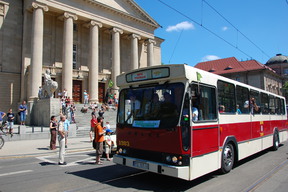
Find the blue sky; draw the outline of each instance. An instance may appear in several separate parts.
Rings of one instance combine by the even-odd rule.
[[[200,62],[210,60],[222,58],[234,57],[240,60],[254,59],[264,64],[272,57],[279,53],[288,56],[288,0],[192,0],[135,0],[148,14],[162,26],[155,31],[155,36],[165,39],[162,45],[162,63],[167,64],[171,64],[186,63],[193,66]],[[226,21],[213,10],[211,6],[229,21],[230,23]],[[161,3],[161,1],[177,10],[176,11]],[[206,30],[207,28],[218,36],[216,36]],[[250,39],[254,44],[249,41]]]

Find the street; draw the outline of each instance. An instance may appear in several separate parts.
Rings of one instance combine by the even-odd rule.
[[[67,166],[58,166],[58,150],[53,153],[46,154],[40,154],[29,157],[22,157],[4,158],[0,159],[0,192],[11,191],[15,192],[18,191],[177,191],[226,192],[265,191],[286,192],[288,187],[287,181],[288,179],[287,141],[285,145],[281,146],[278,151],[273,151],[267,150],[244,160],[239,162],[235,168],[228,174],[222,175],[214,172],[192,181],[186,181],[170,177],[147,172],[114,164],[113,162],[104,160],[104,165],[95,165],[95,154],[93,150],[82,150],[67,152],[66,156]]]

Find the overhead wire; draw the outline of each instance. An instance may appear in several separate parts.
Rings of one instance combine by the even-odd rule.
[[[220,39],[225,42],[229,45],[233,47],[239,51],[247,56],[247,57],[252,58],[249,54],[240,49],[239,47],[235,46],[231,43],[226,40],[222,37],[217,34],[203,25],[193,19],[181,12],[171,6],[167,4],[161,0],[157,0],[161,3],[178,13],[184,17],[185,17],[191,21],[192,21],[203,28],[207,31],[209,32]]]
[[[228,41],[211,30],[203,25],[202,20],[201,18],[201,23],[198,22],[180,11],[179,11],[173,7],[169,5],[161,0],[157,0],[161,3],[179,14],[191,21],[198,25],[204,29],[218,38],[226,43],[232,47],[236,49],[248,57],[252,59],[253,57],[251,56],[247,53],[241,49],[237,46],[234,45]],[[261,48],[254,43],[245,35],[241,32],[229,21],[223,16],[228,23],[232,26],[242,35],[254,45],[259,49],[260,49],[262,53],[266,55],[266,56],[270,58]],[[204,0],[203,1],[208,5],[208,3]],[[214,10],[210,4],[209,6]],[[221,15],[216,9],[215,10]],[[288,4],[288,0],[286,0],[287,2]]]
[[[269,58],[271,57],[266,53],[257,45],[249,38],[244,34],[235,26],[227,19],[218,11],[205,0],[201,0],[205,3],[212,9],[221,17],[227,22],[244,37],[251,43],[256,47],[265,55]],[[286,0],[287,3],[288,0]]]
[[[183,32],[183,30],[181,30],[181,32],[177,40],[175,45],[171,56],[169,60],[169,65],[172,58],[174,55],[174,53],[179,42]]]

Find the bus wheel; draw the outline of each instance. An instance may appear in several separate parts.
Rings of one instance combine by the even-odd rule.
[[[229,143],[225,145],[222,152],[221,168],[221,172],[225,174],[226,173],[230,172],[233,167],[234,161],[234,148],[232,144],[230,143]]]
[[[273,135],[273,145],[272,149],[273,151],[277,151],[279,147],[279,135],[277,131],[275,131]]]

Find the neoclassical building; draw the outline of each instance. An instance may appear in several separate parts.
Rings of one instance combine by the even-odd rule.
[[[83,102],[83,90],[88,90],[91,101],[102,102],[108,87],[108,83],[111,79],[114,84],[111,90],[117,90],[116,81],[116,76],[123,72],[133,69],[161,64],[161,44],[164,40],[154,36],[154,32],[160,25],[132,0],[13,0],[0,0],[0,71],[1,91],[0,110],[6,110],[17,107],[20,101],[25,100],[32,102],[38,99],[38,91],[43,81],[43,75],[46,69],[50,69],[52,79],[58,82],[59,87],[56,93],[66,88],[69,96],[76,102]]]

